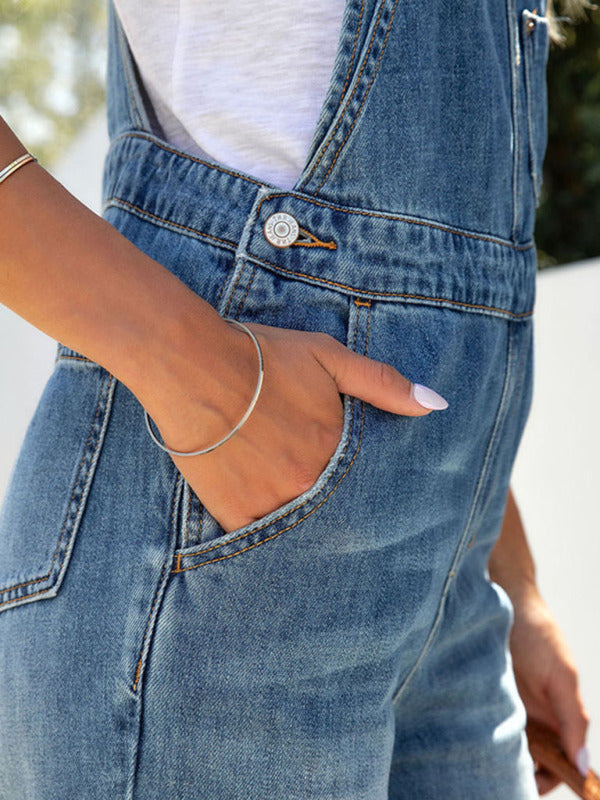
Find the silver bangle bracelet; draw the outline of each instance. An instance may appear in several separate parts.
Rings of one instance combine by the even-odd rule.
[[[30,162],[37,162],[37,160],[31,153],[26,153],[14,160],[0,171],[0,184],[21,167]]]
[[[258,340],[252,331],[245,325],[237,320],[225,318],[225,321],[238,327],[244,331],[252,340],[255,346],[257,352],[259,365],[259,373],[257,382],[253,397],[246,411],[243,416],[233,429],[223,438],[214,444],[206,448],[189,452],[180,451],[174,450],[166,446],[158,440],[152,429],[150,418],[147,411],[144,410],[146,426],[151,437],[155,444],[161,449],[171,455],[182,457],[202,455],[211,452],[226,442],[239,430],[249,417],[257,402],[262,386],[264,374],[264,364],[262,351]]]

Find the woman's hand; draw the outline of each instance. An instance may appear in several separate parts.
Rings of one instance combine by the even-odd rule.
[[[525,594],[515,605],[515,616],[510,645],[518,688],[529,718],[545,723],[559,734],[563,748],[571,761],[577,765],[582,774],[588,773],[589,757],[585,748],[585,741],[589,720],[579,692],[577,669],[570,650],[558,625],[538,592],[532,590]],[[545,794],[561,782],[542,769],[536,769],[536,778],[540,795]]]
[[[221,439],[240,420],[253,395],[258,369],[254,344],[244,332],[226,323],[212,307],[163,266],[142,252],[107,222],[93,214],[37,164],[29,164],[9,178],[0,191],[0,301],[53,338],[102,365],[133,392],[153,418],[170,448],[183,451],[203,448]],[[226,531],[242,527],[297,496],[312,485],[335,450],[342,431],[342,406],[339,393],[348,393],[393,413],[415,415],[430,413],[411,396],[411,383],[391,367],[356,354],[327,335],[284,330],[253,324],[264,352],[265,374],[262,392],[249,419],[231,439],[209,455],[178,459],[174,461],[204,504]],[[25,153],[23,145],[0,117],[0,166]],[[428,392],[421,386],[419,400]]]
[[[513,493],[509,488],[501,534],[489,560],[490,577],[508,593],[514,609],[514,622],[511,634],[510,645],[517,685],[529,718],[547,724],[559,735],[564,750],[567,756],[584,776],[587,772],[589,758],[584,744],[589,720],[579,693],[577,670],[568,646],[555,620],[541,597],[537,588],[534,562],[529,548],[520,514]],[[560,782],[541,769],[536,769],[536,778],[540,794],[545,794]]]
[[[249,524],[296,497],[311,487],[333,454],[342,435],[343,409],[340,393],[353,395],[391,413],[418,416],[431,412],[411,396],[412,382],[390,366],[355,353],[328,335],[248,324],[259,340],[263,353],[265,374],[261,394],[248,420],[227,442],[210,453],[192,457],[174,457],[174,462],[207,509],[226,532]],[[252,396],[258,373],[258,362],[254,345],[246,333],[225,323],[226,333],[221,359],[215,362],[215,368],[227,368],[227,392],[216,392],[208,409],[202,374],[195,379],[192,370],[187,371],[185,391],[175,404],[170,403],[151,413],[168,446],[177,450],[199,449],[217,441],[235,425],[245,411]]]

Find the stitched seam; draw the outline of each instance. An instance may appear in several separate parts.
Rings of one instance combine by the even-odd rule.
[[[518,378],[510,399],[511,407],[511,412],[505,414],[503,425],[505,431],[512,420],[517,409],[519,397],[520,397],[521,387],[525,371],[525,365],[527,358],[527,352],[525,348],[521,348],[521,352],[518,357],[519,359],[513,371]],[[478,532],[476,531],[470,538],[467,548],[472,549],[477,539]],[[504,390],[498,415],[499,417],[505,404],[505,392]],[[489,495],[487,500],[480,510],[480,514],[484,514],[490,499]],[[491,457],[495,461],[498,457],[498,450],[496,449]],[[494,437],[497,439],[496,433],[497,421],[494,430]]]
[[[367,319],[366,337],[365,346],[365,355],[368,355],[369,347],[370,328],[371,318],[370,309],[371,305],[369,301],[368,310],[369,308]],[[356,303],[357,306],[364,305],[361,303]]]
[[[134,211],[138,212],[142,215],[150,218],[158,222],[193,234],[199,237],[208,239],[226,245],[229,249],[235,250],[236,246],[234,242],[215,236],[181,224],[165,218],[160,217],[123,199],[113,196],[107,200],[104,206],[105,211],[109,206],[118,207],[123,205]]]
[[[514,391],[513,400],[513,404],[511,412],[509,416],[509,420],[512,420],[516,412],[517,406],[517,401],[520,397],[523,381],[525,374],[528,355],[528,351],[524,347],[521,359],[519,366],[519,377]]]
[[[518,380],[517,384],[515,388],[513,400],[513,407],[509,416],[509,420],[512,420],[516,412],[517,402],[520,398],[521,389],[525,372],[525,366],[526,356],[524,353],[519,367],[520,371]]]
[[[469,527],[474,516],[479,496],[489,482],[488,477],[495,461],[498,456],[498,449],[496,445],[500,437],[501,432],[506,429],[509,418],[507,404],[514,400],[514,393],[509,399],[508,390],[511,376],[519,374],[524,364],[525,353],[520,353],[518,362],[511,366],[515,345],[512,328],[508,328],[507,359],[503,387],[489,442],[487,448],[468,522],[467,528]],[[469,549],[473,546],[479,531],[475,531],[469,538]],[[478,509],[480,513],[484,511],[487,504]],[[466,536],[463,542],[467,541]],[[462,548],[464,552],[464,543]],[[461,556],[460,552],[457,557]]]
[[[204,513],[204,506],[200,503],[199,508],[199,512],[198,535],[198,543],[202,542],[203,519]]]
[[[333,240],[326,242],[319,239],[313,234],[303,228],[299,227],[299,231],[310,237],[312,241],[309,242],[300,240],[293,242],[291,246],[315,247],[317,246],[333,250],[337,249],[337,244]]]
[[[129,104],[128,102],[129,109],[132,113],[135,122],[139,128],[143,128],[142,120],[140,115],[132,88],[130,70],[131,64],[128,53],[125,52],[125,49],[128,45],[125,39],[125,34],[119,20],[119,32],[118,36],[122,70],[126,81]]]
[[[255,264],[252,272],[248,280],[248,283],[244,294],[241,300],[234,318],[239,319],[239,317],[242,312],[244,305],[255,276],[258,266]]]
[[[258,217],[263,202],[282,196],[296,197],[303,202],[310,203],[317,206],[330,209],[337,213],[350,214],[384,219],[394,222],[400,222],[422,226],[480,241],[487,241],[513,250],[522,251],[531,250],[534,246],[533,242],[519,245],[494,237],[460,230],[429,221],[414,219],[382,212],[369,211],[361,209],[348,209],[306,196],[294,194],[290,192],[285,195],[271,194],[266,195],[260,200],[256,213]]]
[[[520,163],[523,146],[521,128],[521,99],[520,95],[521,89],[521,44],[520,21],[513,10],[513,0],[506,0],[510,59],[511,95],[511,110],[514,145],[513,152],[512,177],[512,218],[511,235],[514,241],[520,234],[519,197],[521,177],[521,170]]]
[[[227,316],[228,311],[233,299],[237,287],[241,279],[244,270],[241,268],[236,279],[235,283],[230,292],[226,307],[223,312],[223,316]]]
[[[224,168],[215,163],[206,161],[187,153],[180,151],[175,148],[166,145],[151,136],[140,131],[124,132],[113,139],[113,143],[125,138],[138,138],[146,140],[167,152],[214,169],[241,179],[258,186],[271,185],[249,177],[238,172]]]
[[[523,251],[531,249],[535,246],[533,242],[525,244],[518,244],[490,236],[466,232],[433,223],[380,212],[371,212],[359,209],[348,209],[318,200],[299,193],[287,192],[283,193],[266,195],[259,203],[257,210],[257,215],[264,200],[282,196],[296,197],[301,201],[327,208],[340,213],[351,214],[421,225],[477,240],[486,241],[516,250]],[[193,228],[158,217],[120,198],[113,196],[106,201],[105,207],[122,203],[159,221],[204,237],[212,238],[218,241],[222,241],[235,250],[235,244],[226,240],[222,240]],[[153,144],[180,156],[201,163],[245,180],[249,180],[242,175],[222,169],[214,165],[175,150],[165,147],[160,143],[143,134],[133,133],[126,133],[116,137],[114,141],[124,137],[139,138],[146,139]],[[263,186],[257,181],[251,182]]]
[[[51,574],[55,562],[57,558],[61,543],[69,521],[72,515],[69,511],[71,505],[73,501],[79,484],[81,472],[83,465],[88,453],[88,448],[93,435],[95,426],[105,394],[107,393],[108,383],[107,388],[103,390],[98,400],[96,408],[82,457],[77,469],[74,485],[71,496],[67,505],[67,514],[63,524],[58,542],[51,565],[47,574],[39,578],[11,586],[0,588],[0,593],[9,592],[18,588],[47,580]],[[92,456],[96,453],[98,442]]]
[[[392,9],[389,24],[382,44],[381,51],[375,66],[372,76],[364,94],[363,99],[351,123],[343,140],[339,146],[322,181],[313,193],[316,195],[319,190],[323,186],[332,170],[345,144],[357,121],[364,104],[369,94],[380,65],[391,29],[398,1],[396,0]]]
[[[379,9],[372,36],[360,70],[353,89],[345,103],[344,107],[332,132],[327,140],[322,147],[321,152],[316,162],[304,181],[304,185],[308,182],[316,170],[344,119],[350,103],[360,84],[360,79],[364,71],[379,28],[379,21],[385,4],[381,3]],[[379,59],[375,67],[375,72],[378,69]],[[393,17],[393,11],[390,20],[390,28]],[[398,0],[396,0],[394,7],[396,7]]]
[[[358,333],[358,316],[360,312],[357,312],[357,320],[355,325],[353,339],[352,346],[352,350],[356,352],[356,344]]]
[[[364,9],[365,4],[365,0],[362,0],[360,13],[352,51],[349,65],[345,81],[340,98],[340,102],[342,102],[344,98],[350,77],[354,61],[359,35],[361,28]]]
[[[534,154],[534,145],[533,134],[534,130],[533,113],[532,107],[534,100],[532,96],[533,90],[532,61],[534,57],[533,48],[533,44],[530,40],[531,36],[526,33],[523,51],[526,106],[526,115],[528,147],[527,159],[529,165],[534,192],[537,199],[537,189],[538,179]]]
[[[187,492],[187,504],[185,509],[183,501],[181,504],[180,519],[181,546],[183,548],[188,547],[188,531],[190,524],[191,494],[189,487],[184,478],[184,482],[182,494],[185,495]]]
[[[301,518],[287,527],[279,531],[263,540],[232,554],[203,562],[189,567],[181,567],[181,560],[185,558],[196,557],[245,538],[273,525],[282,518],[288,516],[315,498],[318,493],[309,497],[303,502],[263,525],[228,541],[191,554],[178,554],[176,567],[172,572],[180,572],[196,568],[205,564],[226,559],[242,553],[274,538],[280,534],[294,527],[323,505],[323,504],[336,489],[349,471],[357,456],[361,446],[364,422],[365,402],[361,400],[361,423],[357,448],[348,466],[338,481],[320,503]],[[354,427],[354,405],[356,398],[352,397],[350,412],[352,421],[347,441],[338,461],[338,463],[343,459],[351,441]],[[370,322],[370,310],[368,310],[367,327],[365,353],[368,353],[368,349]],[[358,332],[358,323],[355,327],[352,347],[355,351]]]
[[[376,296],[398,297],[445,302],[467,307],[494,310],[518,318],[531,315],[533,311],[516,313],[502,308],[480,304],[472,304],[441,297],[443,298],[396,292],[365,290],[306,273],[296,272],[264,260],[264,263],[276,270],[292,275],[311,279],[317,282],[339,287],[354,292],[359,292]],[[203,237],[207,237],[226,244],[235,249],[233,243],[200,232],[195,229],[166,220],[118,198],[112,198],[107,202],[113,205],[117,205],[116,201],[123,203],[136,211],[148,216],[157,221],[185,230]],[[423,222],[414,223],[438,228],[444,231],[471,238],[488,241],[518,250],[530,249],[531,246],[513,246],[494,239],[460,232]],[[390,218],[383,215],[366,212],[349,210],[344,212],[384,218]],[[307,200],[320,206],[331,207],[323,203],[313,200]],[[217,302],[217,307],[222,295],[225,283],[223,284]],[[413,222],[406,220],[398,219],[400,221]]]
[[[221,283],[220,289],[214,305],[215,309],[219,308],[220,301],[226,286],[228,284],[230,277],[230,271],[227,271]],[[235,265],[235,260],[234,263]]]
[[[262,203],[267,200],[282,196],[296,197],[303,202],[330,209],[337,213],[349,214],[384,219],[394,222],[399,222],[427,227],[478,241],[485,241],[517,251],[525,251],[534,248],[533,243],[519,245],[490,236],[463,231],[429,221],[416,220],[405,217],[388,214],[381,212],[374,212],[358,209],[347,209],[335,206],[313,198],[288,193],[287,195],[280,195],[270,194],[262,198],[257,208],[256,216],[258,217]],[[121,203],[129,208],[157,221],[203,238],[208,238],[221,243],[234,251],[237,247],[235,243],[203,232],[199,230],[156,215],[119,197],[113,196],[105,202],[105,209],[112,205],[118,207]]]
[[[528,157],[535,201],[538,202],[540,195],[542,180],[536,146],[535,135],[537,131],[533,109],[535,101],[534,75],[535,48],[532,39],[533,33],[529,34],[525,30],[523,52],[525,87],[528,148]],[[547,19],[529,12],[525,8],[523,24],[526,17],[534,18],[541,22],[547,23]]]
[[[314,499],[315,495],[311,495],[301,503],[293,507],[272,520],[260,526],[242,534],[226,542],[211,546],[204,550],[198,551],[192,554],[180,554],[179,558],[186,558],[195,557],[230,544],[260,531],[267,527],[273,525],[281,519],[288,516],[299,509],[307,503]],[[351,424],[347,442],[337,462],[342,460],[344,456],[352,438],[353,424]],[[354,397],[351,402],[351,406],[350,413],[353,418],[354,408]]]
[[[361,425],[359,435],[359,439],[357,448],[348,466],[336,484],[322,500],[319,504],[310,510],[302,517],[295,522],[264,539],[240,550],[234,553],[205,561],[198,564],[186,567],[180,567],[181,560],[192,555],[179,554],[178,559],[177,568],[172,571],[177,573],[194,569],[209,564],[228,559],[248,551],[273,539],[304,521],[309,516],[323,505],[338,487],[349,471],[357,457],[361,446],[364,423],[364,402],[361,405]],[[237,538],[244,538],[262,529],[259,528]],[[210,549],[215,549],[225,545],[218,545]],[[263,527],[269,527],[273,522]],[[224,544],[229,544],[236,539]]]
[[[76,513],[71,513],[70,508],[81,480],[82,467],[88,455],[88,450],[104,400],[108,397],[109,390],[113,380],[109,378],[99,397],[82,458],[77,469],[74,485],[67,507],[67,512],[51,565],[47,574],[39,578],[6,587],[0,589],[0,593],[4,594],[29,585],[43,582],[49,578],[61,548],[61,544],[69,522],[77,516],[81,503],[78,504]],[[46,587],[38,591],[8,600],[0,603],[0,607],[9,603],[13,603],[25,597],[32,597],[47,591],[51,587]],[[99,436],[90,458],[90,466],[93,462],[102,437]],[[89,473],[84,482],[85,485],[89,477]]]
[[[381,291],[361,289],[306,273],[302,273],[293,271],[264,260],[260,262],[277,271],[303,278],[310,279],[318,283],[335,286],[355,293],[366,294],[374,296],[381,296],[433,301],[438,302],[445,302],[450,304],[472,308],[476,308],[500,312],[516,318],[530,316],[533,314],[533,310],[525,312],[513,312],[502,308],[458,301],[442,297],[433,297],[413,294]]]
[[[187,505],[188,507],[187,511],[186,526],[186,542],[190,540],[188,536],[191,524],[192,514],[192,492],[191,488],[188,483],[188,501]]]
[[[329,242],[324,242],[317,240],[309,242],[303,241],[297,241],[291,246],[296,247],[319,247],[333,250],[337,249],[337,245],[333,241]]]
[[[489,474],[495,444],[497,440],[501,417],[506,401],[511,374],[511,363],[513,342],[510,328],[507,332],[507,351],[502,389],[491,430],[489,439],[485,449],[466,523],[462,532],[443,587],[435,616],[422,648],[412,667],[394,694],[391,702],[395,705],[405,691],[411,680],[431,648],[442,623],[444,612],[444,604],[450,589],[452,579],[462,560],[467,542],[471,541],[470,529],[482,489]]]
[[[472,304],[450,299],[395,292],[364,290],[334,281],[309,274],[292,271],[268,261],[261,260],[267,265],[278,271],[291,275],[310,279],[316,282],[339,287],[354,292],[359,292],[376,296],[383,296],[407,298],[444,302],[466,307],[485,309],[496,311],[518,318],[531,315],[533,311],[516,313],[502,308],[480,304]],[[235,249],[232,242],[205,234],[195,229],[166,220],[118,198],[111,198],[106,204],[117,205],[117,201],[126,205],[132,209],[150,217],[158,222],[165,223],[200,236],[216,240],[226,244]],[[479,239],[499,244],[519,250],[530,249],[530,247],[516,246],[505,244],[493,239],[460,232],[422,222],[415,222],[419,224],[437,228],[441,230],[475,239]],[[385,215],[375,214],[359,211],[347,211],[346,213],[355,213],[363,215],[387,218]],[[221,298],[225,284],[223,284],[217,301],[217,307]],[[308,200],[318,205],[329,207],[320,202]],[[226,313],[231,302],[230,298],[224,313]],[[409,221],[400,219],[399,221]]]
[[[163,580],[169,559],[166,559],[163,565],[146,625],[140,650],[140,654],[132,687],[132,691],[136,693],[144,660],[144,650],[153,617],[154,610],[163,585]],[[175,532],[175,515],[178,504],[178,496],[180,489],[182,478],[179,474],[176,482],[175,489],[173,493],[171,519],[171,532]]]

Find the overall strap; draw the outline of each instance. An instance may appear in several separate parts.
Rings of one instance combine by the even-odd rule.
[[[112,0],[108,0],[108,53],[107,76],[107,105],[109,137],[111,141],[117,136],[125,132],[140,131],[163,135],[144,87],[122,26]]]

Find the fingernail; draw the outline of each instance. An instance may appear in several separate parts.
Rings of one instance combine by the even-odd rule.
[[[576,764],[579,771],[582,776],[586,777],[589,771],[590,765],[590,756],[588,748],[584,746],[579,749],[576,758]]]
[[[416,383],[412,383],[410,395],[421,405],[426,408],[434,410],[442,410],[448,408],[448,402],[440,395],[433,390],[423,385]]]

